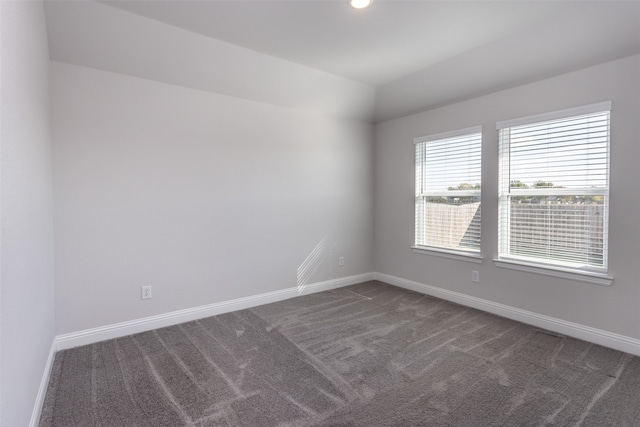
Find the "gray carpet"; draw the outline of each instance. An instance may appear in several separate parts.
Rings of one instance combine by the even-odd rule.
[[[41,419],[40,426],[497,426],[625,426],[640,425],[640,358],[543,330],[375,281],[333,290],[59,352],[57,353]]]

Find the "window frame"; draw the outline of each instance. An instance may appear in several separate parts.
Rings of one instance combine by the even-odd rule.
[[[418,242],[418,223],[419,219],[418,200],[427,197],[446,197],[451,195],[455,191],[455,197],[478,197],[480,200],[480,210],[482,205],[482,188],[471,190],[449,190],[426,192],[420,192],[418,186],[419,169],[418,148],[419,144],[426,144],[454,138],[479,135],[479,155],[478,166],[480,170],[480,184],[482,184],[482,147],[483,141],[482,126],[478,125],[461,129],[418,137],[414,138],[414,155],[415,167],[414,176],[415,180],[414,203],[414,243],[411,247],[414,253],[431,255],[441,257],[476,263],[481,263],[483,259],[482,254],[482,243],[481,236],[482,220],[480,219],[479,224],[478,235],[480,240],[477,249],[462,249],[458,247],[438,246],[425,245]]]
[[[510,120],[497,122],[496,127],[498,133],[499,155],[498,218],[498,256],[494,261],[496,266],[506,268],[564,278],[573,279],[604,285],[610,285],[614,278],[608,274],[608,244],[610,180],[611,115],[611,101],[599,103]],[[556,120],[569,119],[586,115],[608,112],[606,151],[606,188],[581,187],[563,188],[546,187],[542,188],[511,188],[511,162],[510,155],[511,141],[507,141],[503,132],[508,131],[514,127],[541,124]],[[603,267],[584,265],[577,268],[567,261],[563,261],[510,254],[509,250],[510,238],[511,198],[521,196],[603,196],[605,200],[604,207],[603,228]],[[545,176],[541,176],[540,180],[545,180]]]

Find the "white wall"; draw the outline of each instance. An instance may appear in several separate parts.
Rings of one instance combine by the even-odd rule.
[[[327,244],[308,283],[373,271],[372,124],[339,119],[63,63],[52,62],[54,161],[57,334],[62,334],[168,312],[298,286],[297,269],[324,238]],[[140,285],[153,285],[153,300],[140,300]],[[345,256],[345,266],[337,267],[338,256]]]
[[[568,321],[640,339],[640,215],[640,200],[637,189],[640,178],[640,119],[640,56],[636,55],[572,73],[480,97],[441,108],[381,123],[376,126],[375,165],[375,265],[378,272],[457,292]],[[609,254],[610,274],[615,277],[613,285],[609,287],[497,268],[492,261],[497,255],[497,225],[498,139],[495,127],[496,121],[520,117],[598,102],[611,99],[613,106],[611,124],[611,188]],[[410,248],[414,240],[414,137],[465,128],[474,125],[483,125],[482,252],[485,258],[481,265],[415,253]],[[481,283],[471,283],[471,270],[480,270]]]
[[[1,196],[0,243],[1,249],[0,296],[1,303],[0,316],[0,426],[28,426],[54,336],[54,298],[51,153],[49,134],[49,60],[43,6],[40,2],[23,2],[1,1],[1,51],[2,55],[1,80],[1,167],[0,184]]]

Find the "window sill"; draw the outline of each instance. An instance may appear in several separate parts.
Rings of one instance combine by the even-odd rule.
[[[496,267],[504,268],[555,277],[579,281],[605,286],[609,286],[613,283],[614,278],[605,274],[568,269],[564,269],[560,267],[547,266],[532,264],[516,260],[506,259],[493,259]]]
[[[442,249],[438,248],[429,248],[425,247],[411,246],[414,253],[429,255],[451,259],[475,263],[479,264],[483,262],[483,257],[478,253],[468,253],[459,251]]]

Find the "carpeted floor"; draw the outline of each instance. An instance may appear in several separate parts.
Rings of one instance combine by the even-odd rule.
[[[345,426],[635,426],[640,425],[640,358],[538,329],[486,313],[377,282],[369,282],[196,321],[59,352],[56,357],[40,424],[44,426]]]

